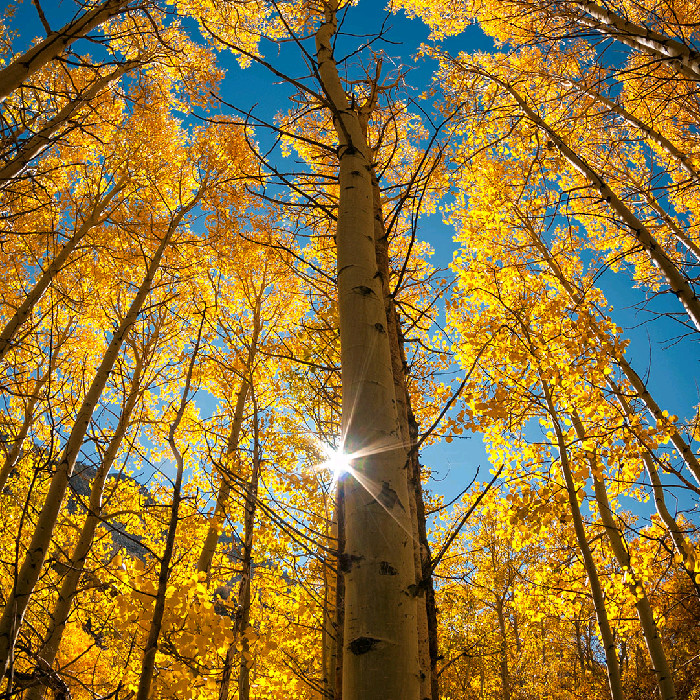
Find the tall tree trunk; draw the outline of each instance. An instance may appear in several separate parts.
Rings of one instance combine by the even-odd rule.
[[[144,651],[136,696],[136,700],[148,700],[155,669],[155,662],[165,609],[166,595],[179,517],[179,507],[182,499],[181,492],[184,470],[184,460],[176,442],[176,434],[187,406],[194,367],[199,350],[203,328],[206,318],[206,308],[203,313],[196,340],[193,349],[178,410],[170,426],[168,440],[177,468],[164,551],[161,558],[154,610]]]
[[[675,700],[676,694],[671,671],[649,601],[644,590],[643,583],[635,574],[625,540],[615,521],[602,474],[593,455],[589,454],[588,459],[594,486],[595,497],[609,544],[615,558],[625,574],[627,586],[633,599],[647,647],[652,665],[655,671],[660,696],[662,700]],[[571,414],[571,420],[579,440],[586,441],[586,433],[579,417],[575,412]]]
[[[23,422],[16,436],[10,441],[12,445],[6,456],[0,471],[0,493],[2,493],[16,463],[20,456],[24,442],[34,421],[34,412],[39,401],[41,389],[48,382],[56,368],[58,354],[62,341],[52,348],[52,353],[47,370],[35,383],[32,395],[25,406]]]
[[[421,685],[420,696],[422,700],[439,700],[439,690],[437,672],[437,623],[430,549],[427,536],[427,529],[422,489],[421,468],[417,446],[418,442],[418,426],[413,413],[406,378],[407,364],[399,318],[390,285],[390,263],[388,235],[385,229],[379,184],[373,167],[372,178],[374,213],[374,231],[377,266],[383,289],[397,410],[401,432],[401,438],[408,451],[408,488],[413,537],[414,561],[415,566],[418,627],[417,631]]]
[[[0,361],[6,355],[13,346],[13,341],[18,330],[28,319],[35,305],[40,299],[57,273],[61,270],[80,243],[90,231],[104,221],[104,216],[105,211],[116,195],[126,187],[128,181],[127,176],[122,176],[114,185],[111,190],[102,196],[94,205],[90,213],[66,242],[56,257],[49,263],[12,317],[6,324],[0,335]]]
[[[143,363],[141,358],[137,357],[130,389],[118,424],[91,485],[87,515],[69,560],[66,565],[67,572],[63,579],[59,593],[49,624],[46,638],[38,654],[39,661],[34,674],[40,679],[42,669],[52,669],[60,645],[71,608],[72,602],[77,592],[87,556],[91,549],[97,527],[102,519],[102,498],[107,477],[114,463],[131,420],[131,417],[141,391],[141,382]],[[40,700],[44,693],[44,685],[38,684],[30,688],[25,695],[25,700]]]
[[[225,517],[231,490],[231,476],[227,473],[237,452],[244,419],[245,406],[252,382],[253,366],[256,358],[258,341],[261,330],[261,300],[258,299],[253,315],[253,329],[248,354],[243,373],[228,437],[224,459],[224,467],[220,471],[220,483],[214,513],[210,521],[197,565],[197,571],[206,573],[209,577],[212,562],[216,549]]]
[[[33,536],[0,620],[0,677],[7,671],[15,641],[31,595],[38,579],[50,544],[55,524],[65,495],[66,489],[96,405],[106,384],[125,338],[136,319],[150,291],[154,276],[160,265],[162,256],[180,222],[188,209],[194,206],[194,202],[186,208],[181,209],[172,220],[149,265],[144,279],[127,313],[114,333],[80,409],[74,425],[54,472],[44,504],[38,516]]]
[[[325,18],[315,33],[318,73],[340,144],[338,151],[340,196],[337,223],[338,281],[343,401],[342,416],[343,448],[352,457],[353,471],[345,480],[345,626],[343,672],[343,700],[419,700],[420,672],[418,658],[416,601],[409,591],[415,580],[407,469],[407,452],[401,443],[382,286],[378,276],[375,247],[371,162],[357,111],[350,106],[333,57],[332,42],[336,29],[337,0],[324,3]]]
[[[553,424],[559,452],[561,468],[569,502],[576,539],[581,553],[593,600],[600,633],[606,659],[607,671],[612,700],[624,700],[620,671],[615,642],[608,618],[604,596],[592,552],[588,543],[582,517],[579,508],[577,493],[569,462],[568,451],[548,385],[542,380],[542,385],[547,408]]]
[[[238,700],[250,700],[250,659],[249,642],[246,632],[250,625],[252,562],[252,555],[254,540],[254,529],[257,504],[260,466],[259,423],[257,403],[254,389],[252,393],[253,409],[253,461],[251,475],[246,490],[244,508],[244,534],[241,561],[241,578],[238,589],[236,613],[233,629],[233,640],[228,648],[219,691],[219,700],[228,700],[230,681],[237,654],[236,646],[240,642],[241,650],[238,666]]]
[[[13,60],[0,71],[0,102],[45,65],[62,54],[73,42],[85,36],[94,28],[125,11],[131,0],[106,0],[98,6],[81,14],[59,30],[53,32],[38,44]]]

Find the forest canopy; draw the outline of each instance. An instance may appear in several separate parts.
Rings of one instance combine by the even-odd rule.
[[[0,34],[0,699],[54,700],[527,700],[700,700],[699,434],[697,376],[700,323],[700,4],[686,0],[392,0],[387,7],[364,0],[25,0],[3,6]]]

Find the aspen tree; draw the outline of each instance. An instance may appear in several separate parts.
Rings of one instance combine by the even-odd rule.
[[[342,435],[344,451],[351,455],[361,455],[352,461],[360,479],[349,476],[345,481],[345,620],[343,670],[343,699],[348,700],[379,698],[386,700],[419,700],[419,682],[416,601],[408,592],[415,579],[405,451],[401,443],[382,289],[378,279],[375,249],[371,162],[358,115],[348,102],[333,56],[332,41],[337,27],[337,2],[325,2],[323,18],[315,34],[317,70],[340,144],[338,151],[340,196],[337,225],[338,279],[343,397]],[[367,480],[375,486],[377,494],[368,493],[360,482]]]
[[[166,596],[179,517],[179,511],[182,498],[182,485],[184,473],[184,457],[177,444],[176,438],[178,430],[188,403],[194,368],[199,352],[203,329],[206,319],[206,306],[205,306],[192,351],[179,406],[169,430],[168,440],[176,466],[176,473],[164,551],[160,559],[157,591],[155,595],[155,603],[141,665],[136,700],[148,700],[155,667],[156,658],[165,610]]]
[[[131,327],[136,320],[147,297],[164,253],[185,215],[198,202],[199,194],[190,203],[180,208],[173,216],[149,264],[144,278],[127,313],[114,333],[83,402],[70,435],[56,466],[45,502],[39,515],[31,543],[19,571],[14,587],[7,600],[0,623],[0,668],[4,674],[11,661],[14,644],[32,593],[38,579],[49,548],[52,534],[65,494],[67,486],[89,425],[92,414],[105,386],[123,343]]]
[[[597,505],[610,546],[618,563],[624,572],[629,590],[633,598],[652,664],[656,675],[660,697],[665,700],[675,700],[676,694],[672,674],[660,636],[651,606],[646,595],[643,583],[635,573],[625,539],[616,522],[607,493],[602,471],[592,452],[588,457]],[[579,440],[586,441],[586,433],[580,418],[576,413],[571,413],[571,420]]]
[[[132,60],[125,62],[109,73],[97,78],[74,98],[69,101],[59,112],[20,145],[16,153],[0,167],[0,191],[6,189],[27,167],[30,163],[52,144],[57,133],[71,119],[76,119],[80,109],[86,106],[98,95],[111,86],[111,84],[138,66],[142,65],[141,61]]]
[[[54,31],[38,44],[15,58],[0,71],[0,102],[4,101],[6,97],[19,87],[38,71],[51,61],[59,57],[73,42],[84,37],[93,29],[113,18],[127,11],[132,0],[105,0],[98,5],[85,11],[60,29]]]
[[[160,324],[156,320],[156,327],[152,335],[139,348],[133,338],[128,338],[126,342],[130,346],[135,358],[134,366],[129,388],[123,399],[123,408],[115,429],[93,478],[91,486],[85,519],[72,552],[66,563],[66,571],[51,616],[44,642],[38,653],[39,662],[34,674],[41,680],[44,669],[51,669],[55,661],[63,637],[73,601],[78,593],[78,589],[84,570],[86,559],[91,550],[97,529],[104,517],[103,498],[107,478],[114,464],[128,430],[133,421],[132,417],[139,401],[148,387],[144,377],[148,362],[158,338]],[[43,695],[43,686],[39,684],[32,687],[25,693],[26,700],[40,700]]]
[[[13,341],[19,329],[29,318],[34,307],[38,302],[58,272],[64,267],[71,256],[88,233],[107,219],[110,212],[109,208],[113,201],[127,186],[129,181],[127,174],[122,174],[115,181],[111,188],[106,193],[101,193],[91,210],[63,246],[57,256],[48,264],[24,299],[22,303],[7,323],[0,334],[0,359],[4,358],[12,347]]]
[[[580,511],[576,489],[571,470],[566,443],[552,399],[550,390],[546,382],[542,380],[542,386],[547,407],[555,432],[561,467],[577,542],[584,562],[595,607],[597,621],[605,654],[611,697],[615,700],[623,700],[624,696],[622,686],[616,644],[607,614],[604,595],[593,556],[587,538]]]
[[[489,73],[477,69],[478,73],[495,82],[512,96],[522,111],[532,123],[544,132],[566,160],[598,191],[601,197],[625,224],[663,276],[671,289],[681,302],[695,327],[700,331],[700,301],[685,276],[668,256],[644,224],[623,202],[611,189],[602,177],[553,130],[527,103],[511,83]]]

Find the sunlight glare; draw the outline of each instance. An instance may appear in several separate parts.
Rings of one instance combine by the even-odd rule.
[[[352,471],[351,464],[351,457],[343,452],[342,448],[332,448],[324,445],[323,450],[325,459],[321,467],[330,471],[334,482],[337,482],[341,476]]]

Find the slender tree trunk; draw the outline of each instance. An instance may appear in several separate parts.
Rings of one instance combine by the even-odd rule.
[[[214,513],[210,521],[197,565],[197,571],[206,573],[209,577],[212,562],[216,549],[225,517],[231,490],[231,477],[225,471],[232,468],[231,463],[237,452],[244,419],[244,411],[252,380],[252,376],[261,326],[260,309],[261,305],[259,300],[253,315],[253,330],[246,363],[239,390],[226,448],[224,469],[220,470],[220,483]]]
[[[588,578],[605,655],[610,689],[612,700],[624,700],[619,665],[614,637],[610,625],[605,604],[604,594],[601,586],[592,552],[588,543],[584,526],[579,507],[577,494],[569,462],[566,444],[547,383],[542,380],[542,385],[546,402],[556,435],[561,467],[570,507],[574,529],[586,572]]]
[[[89,232],[104,220],[103,214],[116,195],[126,187],[127,179],[125,175],[113,186],[111,190],[99,199],[88,216],[65,243],[61,250],[41,274],[31,290],[27,294],[24,300],[0,334],[0,361],[6,355],[13,346],[13,341],[18,330],[28,319],[35,305],[40,299],[57,273],[62,269],[70,256]]]
[[[60,645],[71,608],[83,571],[86,559],[91,549],[97,527],[102,519],[102,498],[107,477],[114,463],[131,420],[131,416],[135,407],[139,396],[143,365],[141,358],[137,358],[130,389],[117,427],[94,477],[89,498],[88,511],[77,541],[67,565],[67,572],[63,579],[58,597],[49,624],[46,639],[38,654],[40,660],[36,668],[36,676],[41,678],[41,669],[52,669]],[[44,693],[44,685],[40,684],[31,687],[27,692],[24,700],[40,700]]]
[[[236,645],[240,642],[242,648],[238,666],[238,700],[250,700],[250,665],[252,660],[250,656],[249,643],[246,632],[250,625],[252,562],[252,555],[254,540],[254,529],[257,504],[260,466],[259,425],[256,397],[253,389],[253,461],[250,479],[247,486],[244,507],[244,534],[241,563],[241,578],[238,589],[236,617],[233,630],[234,638],[228,649],[219,690],[219,700],[228,700],[231,675],[236,659]]]
[[[684,532],[668,509],[666,504],[663,486],[657,470],[654,457],[651,451],[647,449],[645,444],[640,440],[643,448],[642,459],[651,484],[657,513],[669,533],[677,553],[681,558],[684,569],[690,578],[696,593],[700,599],[700,586],[696,579],[695,565],[696,557],[693,545],[686,538]],[[621,405],[625,414],[628,418],[634,415],[631,406],[619,388],[609,377],[608,383]]]
[[[655,211],[668,228],[673,236],[693,257],[696,263],[700,263],[700,248],[696,242],[689,238],[685,231],[679,226],[677,222],[669,213],[664,210],[654,196],[647,190],[643,190],[642,194],[650,207]]]
[[[333,57],[332,42],[336,29],[337,1],[325,2],[325,18],[315,35],[319,78],[333,118],[340,145],[338,150],[340,195],[337,224],[338,282],[343,400],[342,421],[344,450],[352,456],[353,471],[345,480],[345,503],[346,547],[344,557],[345,599],[345,626],[343,672],[343,696],[345,700],[419,700],[420,685],[416,601],[409,591],[415,580],[407,472],[407,452],[401,442],[382,288],[378,275],[375,249],[371,162],[357,111],[350,106]]]
[[[207,310],[204,310],[196,341],[193,348],[179,407],[175,417],[170,426],[168,440],[177,468],[164,551],[160,565],[154,610],[144,651],[136,696],[136,700],[148,700],[155,669],[155,662],[165,609],[166,594],[175,542],[176,532],[179,519],[179,507],[182,499],[181,492],[184,470],[184,460],[176,442],[175,437],[187,405],[194,367],[199,350]]]
[[[23,444],[29,432],[30,427],[34,421],[34,412],[39,401],[39,395],[43,387],[50,378],[56,367],[56,354],[51,357],[47,371],[39,378],[34,387],[34,392],[26,404],[23,421],[17,434],[12,441],[12,446],[7,455],[0,470],[0,493],[2,493],[6,485],[13,468],[20,456]]]
[[[507,631],[503,609],[503,600],[498,594],[494,593],[500,636],[499,652],[500,658],[500,669],[502,692],[502,696],[503,700],[510,700],[511,696],[510,687],[511,689],[510,673],[508,659]]]
[[[592,313],[587,310],[585,299],[581,293],[573,286],[563,273],[551,255],[547,247],[532,228],[528,228],[533,242],[541,252],[545,261],[554,275],[561,283],[566,293],[586,319],[590,328],[599,340],[604,351],[611,357],[620,368],[636,392],[658,424],[668,424],[661,409],[649,392],[644,382],[627,361],[621,352],[616,352],[609,339]],[[670,435],[671,441],[686,465],[700,485],[700,463],[690,447],[674,426],[670,426]]]
[[[608,9],[590,0],[574,0],[573,4],[581,9],[585,15],[577,15],[577,21],[638,51],[647,54],[681,73],[685,77],[693,81],[700,80],[700,54],[682,42],[627,20]]]
[[[625,540],[615,521],[614,515],[608,497],[603,477],[595,458],[589,453],[588,458],[596,501],[611,549],[619,565],[625,573],[626,583],[635,603],[637,614],[647,646],[651,662],[656,674],[659,692],[662,700],[675,700],[676,696],[672,675],[653,614],[641,580],[635,574]],[[585,441],[586,434],[580,419],[576,413],[571,413],[571,420],[579,440]]]
[[[176,229],[186,212],[184,208],[175,215],[149,265],[145,277],[127,313],[114,333],[77,416],[75,423],[54,472],[44,504],[38,516],[35,530],[24,560],[15,579],[13,589],[6,603],[0,623],[0,676],[4,675],[9,665],[17,634],[21,625],[29,600],[40,574],[50,543],[56,521],[65,495],[66,489],[96,405],[106,384],[125,338],[136,319],[150,291],[154,276],[160,265],[162,256]]]
[[[250,626],[252,569],[252,559],[260,466],[259,425],[257,403],[253,392],[254,415],[253,420],[253,461],[251,477],[246,493],[244,527],[244,541],[241,580],[239,584],[237,630],[236,636],[241,640],[242,648],[239,666],[239,700],[250,700],[250,669],[252,665],[250,654],[247,632]]]
[[[688,175],[700,183],[700,173],[695,168],[691,160],[683,153],[665,136],[661,132],[654,128],[613,100],[592,89],[587,87],[576,81],[561,79],[561,84],[569,86],[578,92],[586,95],[606,106],[612,112],[620,116],[630,125],[642,132],[647,139],[664,151],[683,168]]]
[[[130,0],[106,0],[102,4],[83,13],[62,28],[53,32],[41,42],[13,60],[4,68],[0,72],[0,102],[49,62],[62,54],[64,50],[74,42],[88,34],[91,30],[115,16],[125,12]]]
[[[610,188],[602,178],[583,158],[573,151],[563,140],[525,101],[511,84],[487,73],[480,73],[501,86],[514,98],[521,110],[529,120],[544,132],[571,166],[582,175],[607,203],[614,213],[618,215],[641,246],[664,278],[671,289],[681,302],[695,327],[700,331],[700,301],[683,274],[668,256],[643,223],[622,201]]]
[[[24,171],[31,161],[52,145],[57,131],[82,107],[86,105],[113,82],[137,66],[142,64],[138,61],[128,61],[110,73],[97,79],[93,83],[65,105],[54,117],[23,143],[15,155],[0,168],[0,191],[8,187],[16,177]]]

